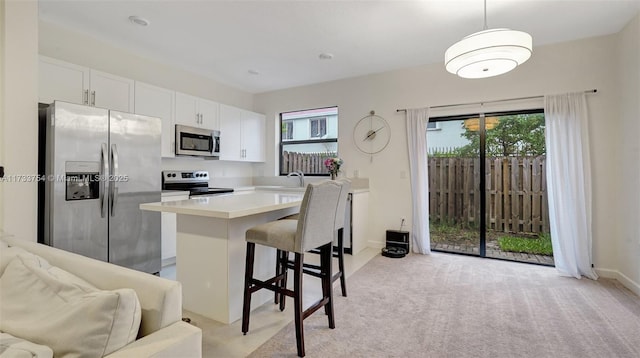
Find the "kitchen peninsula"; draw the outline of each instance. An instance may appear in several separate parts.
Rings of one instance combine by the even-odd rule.
[[[227,324],[231,323],[241,318],[246,248],[245,233],[248,228],[298,212],[304,193],[300,191],[244,191],[227,194],[170,202],[140,204],[142,210],[177,213],[176,268],[176,279],[183,285],[183,307],[188,310]],[[275,264],[275,249],[259,245],[256,249],[255,276],[264,279],[273,275]],[[273,298],[273,294],[264,290],[253,295],[252,300],[252,310]]]

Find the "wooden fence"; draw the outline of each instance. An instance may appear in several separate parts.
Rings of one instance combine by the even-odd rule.
[[[549,227],[546,179],[545,156],[536,157],[499,157],[486,159],[486,198],[487,230],[518,233],[549,233]],[[480,176],[479,159],[471,158],[433,158],[429,158],[429,211],[431,220],[444,220],[479,227],[480,199],[479,186]]]
[[[307,153],[289,152],[285,151],[282,156],[281,167],[281,173],[289,173],[297,170],[301,170],[306,174],[328,174],[328,171],[324,165],[324,161],[326,158],[338,156],[336,152],[327,152]]]

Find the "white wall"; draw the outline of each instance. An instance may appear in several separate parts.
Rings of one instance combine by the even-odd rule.
[[[5,77],[5,47],[4,43],[5,35],[5,20],[4,16],[5,12],[5,0],[0,0],[0,29],[2,30],[0,33],[0,80],[0,104],[0,139],[2,139],[2,143],[0,143],[0,166],[5,166],[4,157],[4,109],[4,93],[5,81],[3,80]],[[0,184],[0,230],[4,228],[4,194],[3,196],[4,189],[4,185]]]
[[[615,175],[619,180],[618,211],[618,243],[619,271],[620,277],[615,277],[629,286],[635,281],[635,292],[640,295],[640,189],[640,142],[638,138],[640,132],[640,13],[621,31],[617,45],[617,62],[620,105],[619,110],[619,123],[617,131],[619,147],[617,163],[619,167]]]
[[[3,45],[2,78],[4,87],[1,111],[3,121],[0,134],[5,178],[14,175],[37,175],[37,73],[37,41],[38,17],[37,2],[31,1],[11,1],[5,1],[2,26]],[[37,233],[37,187],[35,182],[3,182],[1,202],[3,221],[0,228],[20,238],[35,241]]]
[[[514,71],[505,75],[481,80],[467,80],[458,78],[446,72],[442,64],[434,64],[379,74],[256,95],[254,109],[267,115],[267,133],[273,133],[279,112],[335,105],[339,107],[339,153],[345,162],[343,168],[348,176],[353,176],[356,169],[361,177],[370,177],[370,238],[380,246],[384,244],[385,229],[398,229],[401,218],[411,219],[411,199],[404,113],[396,113],[396,109],[470,102],[586,90],[597,87],[598,93],[588,97],[593,162],[594,250],[595,266],[602,268],[617,267],[616,235],[617,205],[612,195],[618,182],[614,174],[618,166],[610,157],[615,150],[619,132],[615,125],[617,114],[617,86],[614,67],[616,36],[611,35],[549,46],[536,47],[531,59]],[[391,126],[392,136],[389,146],[371,161],[369,157],[358,152],[352,142],[352,129],[357,121],[371,111],[385,118]],[[274,135],[267,143],[269,161],[265,165],[265,172],[274,172],[277,146]],[[525,108],[542,107],[542,100],[522,104]],[[468,113],[479,108],[469,107],[456,109],[461,113]],[[455,114],[450,111],[433,115]],[[517,107],[518,103],[511,103],[511,107]]]

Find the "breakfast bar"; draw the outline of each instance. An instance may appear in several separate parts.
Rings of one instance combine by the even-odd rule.
[[[229,324],[241,318],[242,314],[245,250],[246,250],[245,233],[248,228],[298,212],[304,193],[300,191],[247,191],[178,201],[140,204],[142,210],[177,213],[176,269],[176,279],[182,284],[184,309],[188,310],[226,324]],[[255,277],[267,278],[273,275],[275,264],[275,250],[267,247],[256,248]],[[273,294],[267,291],[254,294],[252,298],[252,310],[273,298]]]

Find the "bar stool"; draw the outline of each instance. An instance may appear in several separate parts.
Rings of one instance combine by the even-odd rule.
[[[351,188],[351,181],[347,179],[339,179],[338,182],[343,184],[342,191],[338,205],[338,209],[335,228],[337,245],[332,248],[332,256],[338,259],[338,271],[333,274],[331,281],[333,283],[340,278],[341,292],[343,297],[347,297],[346,277],[344,267],[344,245],[343,236],[348,195]],[[286,266],[289,260],[287,252],[278,250],[277,254],[276,269],[276,274],[286,273]],[[304,273],[318,277],[319,266],[308,263],[303,263]],[[276,292],[274,300],[276,304],[280,303],[280,311],[284,310],[284,302],[280,302],[280,295]],[[294,220],[298,220],[298,214],[294,214],[285,217],[280,220],[290,219]],[[320,250],[316,249],[311,249],[308,253],[320,254]],[[286,277],[281,283],[286,287]]]
[[[308,185],[302,202],[298,220],[278,220],[256,226],[247,230],[246,235],[247,246],[242,324],[242,331],[246,336],[249,326],[251,299],[251,294],[263,288],[273,291],[277,294],[288,296],[294,299],[294,316],[298,356],[303,357],[305,353],[304,346],[303,320],[323,306],[328,317],[328,324],[331,329],[335,328],[333,305],[331,262],[335,223],[340,199],[343,192],[344,183],[333,181],[326,181],[321,183]],[[271,278],[264,281],[259,280],[253,277],[253,271],[255,252],[255,244],[273,247],[282,252],[293,252],[295,256],[293,263],[289,268],[293,269],[294,282],[292,291],[286,288],[286,268]],[[302,311],[302,285],[304,253],[315,248],[320,248],[320,262],[319,276],[322,281],[322,298],[307,309]]]

